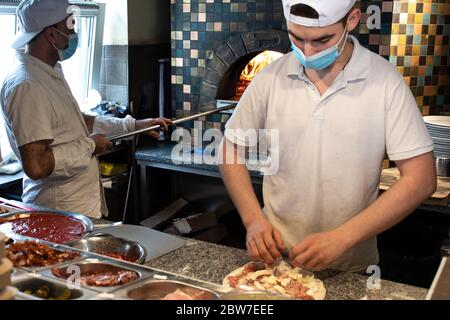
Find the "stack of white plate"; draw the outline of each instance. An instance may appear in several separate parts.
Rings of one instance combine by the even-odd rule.
[[[14,298],[15,294],[15,289],[9,287],[11,283],[11,279],[12,263],[5,256],[5,236],[0,233],[0,300],[10,300]]]
[[[437,157],[450,158],[450,116],[425,116],[424,120],[428,130],[434,143],[435,153]]]

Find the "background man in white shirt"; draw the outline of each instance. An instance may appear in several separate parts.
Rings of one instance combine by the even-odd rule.
[[[293,51],[270,65],[253,80],[228,123],[225,134],[224,157],[227,161],[221,168],[222,177],[247,229],[247,248],[251,259],[273,263],[287,252],[293,264],[312,270],[328,268],[356,272],[365,271],[367,267],[378,263],[376,236],[401,221],[434,192],[436,185],[433,145],[411,92],[396,68],[384,59],[361,46],[356,38],[349,35],[360,23],[361,11],[353,7],[356,0],[282,0]],[[260,129],[279,130],[279,170],[276,174],[264,177],[264,207],[262,210],[253,190],[247,167],[236,162],[240,155],[238,149],[249,145],[238,129]],[[378,188],[382,162],[386,153],[401,171],[401,179],[379,198]]]
[[[172,122],[167,119],[156,119],[136,120],[129,116],[123,119],[89,116],[82,114],[76,101],[65,79],[59,62],[68,59],[75,53],[78,43],[78,37],[74,30],[75,22],[67,0],[24,0],[18,5],[17,14],[21,31],[12,45],[16,50],[25,47],[25,51],[17,51],[18,66],[6,79],[2,87],[0,101],[9,139],[15,153],[21,161],[26,175],[23,182],[24,192],[22,197],[24,201],[53,209],[83,213],[92,217],[99,218],[107,213],[96,155],[101,154],[112,146],[105,136],[125,133],[159,124],[167,130],[167,125]],[[150,132],[150,136],[159,137],[159,132]]]

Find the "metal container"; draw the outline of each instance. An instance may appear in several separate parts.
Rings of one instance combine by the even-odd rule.
[[[19,212],[11,213],[0,215],[0,221],[6,220],[7,221],[11,221],[17,219],[23,218],[27,218],[33,215],[46,214],[56,214],[72,218],[78,221],[84,225],[85,231],[80,235],[80,239],[85,237],[94,230],[94,226],[91,220],[87,217],[81,214],[59,211],[49,210],[44,211],[35,211]],[[13,237],[15,236],[11,234],[7,234],[7,236]],[[7,229],[4,233],[6,233]]]
[[[0,204],[0,215],[3,214],[7,214],[9,213],[23,211],[21,210],[8,205],[2,204]]]
[[[52,276],[58,279],[69,280],[73,277],[75,272],[81,276],[86,276],[94,274],[106,272],[110,273],[115,274],[121,271],[128,271],[133,272],[137,274],[137,278],[121,285],[111,286],[95,286],[85,285],[81,283],[80,286],[87,287],[93,290],[101,292],[110,292],[133,283],[140,280],[142,276],[140,272],[134,269],[123,267],[119,265],[115,265],[108,263],[103,263],[99,261],[91,262],[93,261],[89,260],[88,261],[67,265],[46,272],[45,276]],[[55,271],[59,273],[55,275]]]
[[[72,259],[68,259],[64,261],[58,262],[54,264],[43,266],[30,266],[14,267],[14,272],[33,273],[35,273],[43,271],[70,263],[73,263],[79,261],[84,258],[84,254],[80,252],[76,251],[71,251],[70,249],[59,246],[58,247],[46,244],[45,241],[37,240],[32,242],[35,242],[40,243],[47,246],[51,249],[57,252],[61,253],[66,252],[71,252],[76,253],[79,255]],[[20,242],[25,241],[29,241],[27,240],[29,239],[25,238]]]
[[[207,289],[199,287],[176,281],[172,281],[166,280],[162,281],[152,280],[141,286],[131,289],[127,291],[127,297],[134,300],[160,300],[164,299],[167,295],[175,293],[177,290],[181,290],[185,294],[198,299],[195,300],[218,300],[220,296],[216,293]]]
[[[30,300],[74,300],[84,298],[84,294],[82,290],[78,289],[70,289],[64,284],[58,282],[52,281],[46,279],[34,278],[27,278],[24,280],[20,280],[12,284],[21,292],[18,295],[19,298]]]
[[[437,175],[440,177],[450,177],[450,157],[445,157],[437,156],[436,159],[436,163]]]
[[[119,254],[125,256],[127,261],[139,264],[144,264],[147,254],[145,249],[143,246],[136,242],[112,236],[96,236],[65,244],[71,247],[77,249],[87,252],[106,256],[110,258],[115,258],[107,254]]]

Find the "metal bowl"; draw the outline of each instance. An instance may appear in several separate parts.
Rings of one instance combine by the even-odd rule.
[[[147,255],[145,248],[143,246],[136,242],[112,236],[96,236],[92,237],[73,242],[66,244],[69,246],[86,252],[98,254],[110,257],[108,253],[124,255],[127,259],[126,260],[133,263],[142,264],[144,263]]]
[[[8,221],[12,221],[16,219],[27,218],[33,215],[47,214],[53,214],[60,215],[72,218],[76,220],[84,225],[85,231],[81,234],[79,238],[81,239],[87,236],[94,230],[94,226],[91,220],[87,217],[81,214],[61,211],[49,210],[44,211],[33,211],[17,212],[0,215],[0,230],[4,233],[9,237],[14,238],[15,235],[8,232],[8,230],[1,230],[1,224],[4,220]]]

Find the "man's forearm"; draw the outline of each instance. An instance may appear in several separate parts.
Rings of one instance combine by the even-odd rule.
[[[220,168],[223,180],[235,206],[240,214],[244,224],[246,226],[252,221],[262,217],[262,210],[254,191],[249,173],[246,165],[240,165],[236,164],[234,165],[221,165]]]
[[[416,177],[413,175],[403,177],[381,196],[370,206],[355,217],[335,230],[341,233],[349,248],[372,237],[376,236],[402,221],[430,196],[435,190],[436,177],[432,174],[428,177]]]
[[[222,177],[229,194],[240,215],[245,226],[255,219],[262,218],[263,214],[258,200],[255,194],[249,172],[245,164],[238,164],[238,161],[227,161],[225,160],[223,164],[219,166]],[[222,153],[225,159],[237,159],[237,149],[232,143],[222,144]],[[226,146],[231,147],[231,150],[226,148]],[[227,156],[227,154],[232,154],[232,157]]]

